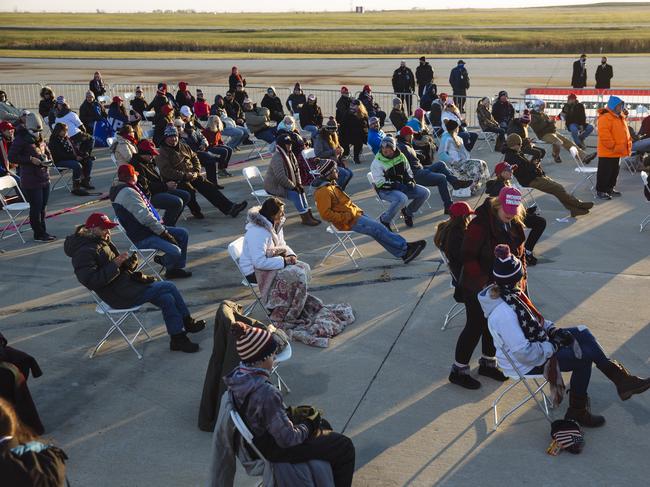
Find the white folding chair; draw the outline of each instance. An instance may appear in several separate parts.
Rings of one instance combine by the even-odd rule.
[[[648,174],[644,171],[639,172],[644,185],[644,194],[647,203],[650,203],[650,186],[648,180]],[[640,226],[640,232],[644,231],[645,226],[650,223],[650,214],[641,221]]]
[[[511,180],[513,187],[519,190],[522,195],[522,199],[526,208],[529,208],[535,206],[539,207],[539,206],[533,195],[534,188],[526,187],[521,186],[515,179]]]
[[[376,186],[374,178],[371,172],[367,172],[367,177],[368,181],[372,188],[375,194],[376,199],[380,204],[382,208],[382,213],[387,207],[387,203],[380,198],[378,190]],[[394,229],[395,233],[399,233],[399,229],[394,221],[390,222]],[[400,212],[399,218],[403,218]]]
[[[233,408],[230,412],[230,417],[236,429],[250,449],[252,450],[259,459],[266,463],[270,463],[255,445],[254,442],[254,437],[252,433],[248,428],[245,423],[238,411]],[[263,483],[259,483],[258,487],[263,487]],[[230,400],[232,401],[234,407],[234,401]]]
[[[361,258],[363,255],[353,241],[352,236],[354,232],[350,231],[339,231],[331,224],[326,227],[326,231],[331,234],[334,235],[337,240],[334,244],[330,246],[320,264],[320,265],[324,265],[325,261],[337,251],[341,247],[343,248],[356,268],[360,268],[353,255],[357,252]],[[349,244],[350,248],[347,248]]]
[[[71,189],[69,183],[72,179],[72,169],[64,167],[59,167],[54,164],[51,167],[56,174],[57,178],[51,187],[51,191],[64,188],[71,192]]]
[[[108,146],[111,160],[115,166],[117,169],[119,165],[115,156],[114,152],[110,151],[110,148],[113,144],[115,139],[113,137],[109,137],[105,140]]]
[[[498,137],[498,134],[493,132],[487,132],[480,129],[479,134],[478,140],[482,141],[488,148],[491,152],[495,152],[495,147],[496,141]]]
[[[578,188],[583,184],[588,183],[591,191],[595,197],[596,195],[593,178],[597,171],[597,167],[588,167],[584,165],[580,158],[577,150],[575,147],[571,147],[569,151],[570,151],[571,155],[577,166],[574,171],[582,176],[582,178],[574,187],[571,192],[572,196]]]
[[[637,165],[635,164],[639,161],[640,153],[633,152],[628,156],[620,158],[621,164],[625,164],[627,169],[630,174],[634,174],[638,171],[636,169]]]
[[[544,386],[549,382],[541,374],[535,375],[524,375],[516,366],[504,345],[503,341],[498,333],[492,327],[488,325],[489,330],[494,340],[495,347],[501,351],[515,372],[515,375],[508,375],[512,383],[497,397],[493,403],[494,419],[494,430],[496,431],[499,425],[508,417],[529,401],[533,399],[547,420],[552,424],[552,420],[549,410],[552,406],[551,402],[543,391]],[[522,400],[500,417],[498,411],[498,405],[502,398],[515,387],[522,383],[526,387],[528,394],[526,398]],[[533,385],[528,381],[533,381]],[[541,394],[541,399],[537,396]]]
[[[445,331],[449,323],[458,315],[463,311],[464,307],[463,303],[454,302],[454,303],[448,311],[445,316],[444,322],[441,328],[442,331]],[[453,274],[449,265],[449,261],[443,251],[439,249],[439,253],[443,262],[447,265],[448,272],[451,278],[450,283],[450,288],[455,289],[454,282],[458,280]]]
[[[271,375],[275,375],[277,378],[277,387],[281,393],[283,388],[285,389],[287,394],[291,392],[291,390],[286,383],[277,370],[282,362],[288,361],[292,356],[292,351],[291,344],[287,343],[284,349],[281,353],[277,354],[275,358],[275,363],[271,371]]]
[[[104,316],[111,324],[111,326],[90,355],[92,359],[96,353],[103,344],[107,341],[111,334],[116,331],[120,334],[140,360],[143,356],[138,351],[133,344],[137,338],[140,332],[144,332],[149,340],[151,337],[146,329],[135,313],[141,309],[140,305],[124,309],[114,309],[100,299],[96,292],[90,291],[96,303],[96,312]],[[123,323],[131,316],[138,324],[138,330],[130,340],[122,328]]]
[[[254,196],[258,203],[261,204],[260,198],[267,198],[271,196],[263,189],[255,189],[251,181],[258,177],[262,182],[263,186],[264,180],[258,167],[256,166],[249,166],[242,169],[243,176],[244,176],[251,190],[251,195]]]
[[[314,148],[306,148],[301,151],[301,154],[307,166],[309,174],[315,179],[319,177],[320,175],[317,169],[311,166],[309,160],[316,157]],[[310,184],[308,188],[308,195],[310,195],[314,192],[314,187]]]
[[[244,274],[239,266],[239,260],[243,252],[244,238],[243,236],[228,244],[228,251],[231,258],[234,262],[239,272],[243,278],[241,282],[242,285],[248,287],[255,299],[252,303],[243,310],[243,314],[247,316],[259,305],[269,320],[271,319],[268,311],[261,300],[261,296],[258,291],[258,287],[256,283],[251,283]]]
[[[151,111],[143,111],[143,119],[146,121],[152,121],[155,116],[155,111],[153,110],[149,110]],[[152,134],[150,135],[153,135],[153,131],[152,129]],[[146,137],[149,138],[151,137]]]
[[[249,136],[248,138],[252,143],[250,150],[245,159],[246,160],[251,160],[254,153],[256,156],[256,158],[263,159],[264,157],[264,152],[262,149],[267,148],[269,144],[265,141],[261,139],[256,138],[253,132],[244,124],[244,128],[248,129]],[[268,149],[266,152],[269,153]]]
[[[22,243],[26,243],[21,233],[22,226],[26,223],[29,218],[29,214],[23,217],[19,224],[18,221],[23,213],[31,208],[15,179],[10,175],[0,177],[0,203],[4,211],[7,215],[11,223],[5,225],[0,235],[0,240],[14,235],[18,235]],[[23,201],[21,202],[9,203],[7,197],[6,190],[14,189]],[[13,227],[14,233],[5,233]]]
[[[138,248],[135,244],[128,236],[126,232],[117,218],[115,218],[115,222],[118,223],[117,231],[123,234],[129,245],[129,251],[137,253],[138,259],[138,265],[135,271],[141,271],[147,266],[149,269],[158,280],[162,280],[160,273],[153,265],[155,256],[163,253],[158,249],[148,248]]]

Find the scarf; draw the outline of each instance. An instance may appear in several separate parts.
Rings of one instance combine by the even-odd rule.
[[[282,157],[286,175],[289,180],[293,183],[295,187],[301,186],[301,182],[299,174],[298,164],[295,156],[292,151],[287,154],[285,150],[279,146],[276,146],[276,150],[279,152]]]
[[[57,136],[58,139],[61,144],[66,152],[71,153],[72,153],[76,156],[77,154],[75,149],[73,145],[68,137],[63,137]]]
[[[128,186],[135,190],[141,197],[144,201],[146,205],[150,212],[151,212],[158,222],[161,222],[162,220],[159,214],[155,208],[152,205],[150,201],[139,187],[137,184],[128,184]]]
[[[121,135],[124,139],[130,142],[131,142],[136,148],[138,143],[135,137],[134,136],[129,134],[130,135]]]

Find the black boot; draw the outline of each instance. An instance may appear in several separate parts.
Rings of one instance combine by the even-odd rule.
[[[454,384],[458,385],[465,388],[474,390],[481,388],[481,383],[477,380],[472,377],[471,378],[469,366],[465,366],[461,368],[454,364],[450,373],[449,377],[449,381]]]
[[[82,178],[80,183],[81,185],[81,187],[88,189],[95,189],[95,187],[94,186],[90,184],[90,177],[85,177],[83,178]]]
[[[205,320],[196,320],[189,315],[183,318],[184,326],[185,330],[190,333],[196,333],[203,330],[205,328],[206,324]]]
[[[496,359],[490,359],[483,357],[479,359],[479,368],[478,372],[479,374],[493,379],[497,381],[502,382],[509,380],[498,367]]]
[[[609,360],[605,363],[597,366],[600,371],[615,384],[620,399],[624,401],[629,399],[632,395],[644,392],[650,388],[650,379],[644,379],[631,375],[627,369],[621,364],[616,361]]]
[[[592,414],[590,410],[590,404],[588,396],[579,396],[570,391],[569,397],[570,403],[565,415],[565,419],[571,419],[577,421],[581,426],[588,427],[601,427],[605,422],[605,418],[602,416]]]
[[[199,349],[199,345],[192,342],[188,339],[185,332],[184,332],[171,336],[170,343],[170,351],[181,351],[187,353],[196,353]]]
[[[83,189],[82,189],[80,180],[73,180],[73,187],[70,193],[79,196],[88,196],[89,194],[88,192]]]

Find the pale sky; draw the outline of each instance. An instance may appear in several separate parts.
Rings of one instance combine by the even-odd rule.
[[[104,1],[89,0],[81,2],[77,0],[51,0],[47,2],[40,0],[0,0],[0,11],[30,11],[75,12],[87,11],[94,12],[97,8],[107,12],[122,11],[138,11],[192,9],[199,11],[236,12],[319,11],[349,11],[355,6],[362,6],[366,9],[379,10],[411,9],[415,7],[429,9],[434,8],[432,0],[402,0],[398,2],[394,0],[329,0],[325,2],[298,0],[245,0],[241,2],[235,2],[224,0],[116,0]],[[595,0],[439,0],[435,4],[436,9],[454,8],[534,7],[532,6],[570,5],[594,3]],[[627,0],[613,0],[617,3]]]

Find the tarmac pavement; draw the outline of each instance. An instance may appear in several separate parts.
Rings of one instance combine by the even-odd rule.
[[[279,369],[293,391],[285,397],[288,404],[312,404],[322,408],[333,426],[351,436],[357,451],[355,486],[494,486],[507,485],[644,486],[650,473],[647,456],[650,433],[650,392],[621,403],[609,381],[595,368],[590,389],[593,410],[608,419],[604,428],[586,431],[586,446],[580,457],[565,453],[553,458],[544,452],[550,441],[550,425],[529,402],[494,432],[491,404],[504,386],[484,377],[480,391],[468,391],[448,383],[447,377],[464,315],[457,317],[446,331],[440,331],[443,317],[453,302],[448,277],[431,240],[436,224],[445,218],[436,190],[411,229],[399,225],[406,240],[425,238],[429,244],[419,258],[405,266],[364,235],[355,238],[364,256],[357,271],[342,253],[317,266],[332,240],[324,225],[311,229],[300,225],[295,211],[289,207],[285,237],[300,257],[314,268],[311,291],[327,303],[347,301],[353,306],[357,320],[324,350],[294,343],[294,357]],[[92,360],[87,357],[108,327],[103,318],[95,313],[91,296],[78,284],[62,248],[64,237],[92,211],[113,212],[106,201],[49,219],[48,230],[60,238],[51,244],[28,242],[23,246],[17,238],[0,241],[0,260],[7,270],[0,288],[0,328],[12,345],[37,357],[45,375],[28,382],[48,433],[69,454],[68,475],[72,486],[115,487],[181,487],[206,485],[211,435],[197,429],[197,415],[205,372],[211,352],[214,313],[222,299],[248,300],[226,246],[243,232],[244,215],[232,220],[200,200],[207,216],[204,221],[182,220],[178,224],[190,229],[189,267],[194,277],[176,281],[193,314],[208,321],[207,329],[191,338],[201,343],[199,354],[171,353],[161,314],[149,305],[142,316],[154,339],[136,344],[145,357],[139,361],[123,341],[113,337]],[[567,214],[555,198],[534,192],[548,227],[536,249],[540,264],[529,270],[532,298],[543,314],[563,327],[587,323],[605,349],[634,373],[650,377],[650,332],[647,297],[650,288],[649,229],[640,234],[638,224],[650,210],[642,195],[641,177],[622,170],[618,186],[624,197],[596,204],[590,215],[565,224],[554,220]],[[381,211],[365,179],[371,157],[366,151],[348,189],[354,200],[373,218]],[[545,161],[547,174],[568,186],[579,180],[567,153],[563,151],[564,164]],[[104,149],[98,150],[93,181],[100,190],[107,190],[115,170]],[[244,198],[253,203],[240,171],[245,164],[231,166],[237,176],[223,181],[226,195],[237,201]],[[48,210],[52,212],[88,201],[59,190],[52,194]],[[473,154],[485,159],[492,169],[500,157],[479,147]],[[236,486],[252,486],[258,483],[239,472]],[[513,405],[522,391],[505,398],[504,406]],[[583,200],[591,197],[584,185],[577,193]],[[566,400],[553,415],[562,418]],[[264,170],[268,160],[252,162]],[[124,249],[124,240],[115,235],[117,246]]]

